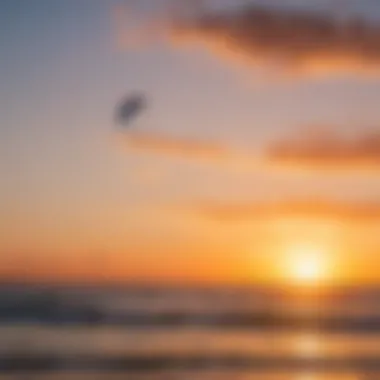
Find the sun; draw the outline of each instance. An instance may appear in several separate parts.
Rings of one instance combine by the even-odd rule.
[[[306,285],[312,285],[325,281],[328,275],[328,269],[326,251],[319,247],[307,244],[298,244],[289,247],[286,253],[286,262],[283,271],[290,282]]]
[[[307,253],[304,257],[298,257],[294,262],[292,270],[292,274],[295,279],[304,282],[313,282],[321,278],[323,274],[322,272],[321,263],[320,259],[314,254]]]

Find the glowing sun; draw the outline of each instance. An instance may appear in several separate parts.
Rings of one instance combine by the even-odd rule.
[[[326,252],[316,246],[300,245],[290,247],[286,255],[286,262],[284,270],[285,275],[290,281],[305,284],[314,284],[322,281],[326,279],[328,273],[328,269],[326,257]]]

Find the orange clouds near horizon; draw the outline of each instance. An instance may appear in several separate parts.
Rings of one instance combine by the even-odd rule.
[[[168,247],[168,244],[143,250],[118,251],[110,252],[89,252],[85,253],[69,252],[64,256],[39,257],[38,255],[18,254],[13,254],[9,260],[3,260],[3,264],[0,269],[0,282],[9,281],[16,281],[42,283],[74,283],[125,284],[152,283],[157,285],[174,284],[189,285],[242,283],[248,279],[244,277],[243,266],[243,259],[230,251],[217,245],[196,243],[172,248]],[[255,282],[254,277],[248,280]]]
[[[265,150],[264,154],[269,162],[286,165],[292,165],[311,169],[316,168],[353,170],[358,169],[366,170],[373,169],[377,170],[380,166],[380,132],[375,130],[365,130],[349,138],[333,132],[298,136],[293,136],[272,142]]]
[[[307,134],[304,127],[302,133],[295,134],[266,144],[261,151],[252,152],[233,149],[226,144],[219,141],[198,139],[182,138],[163,133],[129,133],[123,141],[127,144],[128,148],[138,151],[177,158],[181,158],[208,163],[221,168],[234,171],[252,171],[256,170],[267,171],[303,169],[311,172],[336,173],[340,172],[361,173],[372,172],[375,176],[380,165],[380,133],[375,130],[365,130],[352,136],[345,136],[331,131],[327,133],[321,132]]]
[[[330,219],[345,222],[371,222],[380,223],[380,203],[368,202],[348,202],[331,200],[315,199],[311,198],[307,199],[300,199],[291,199],[278,201],[234,202],[226,202],[206,201],[190,204],[188,210],[203,218],[211,220],[223,222],[256,221],[267,219],[292,218],[319,219]]]

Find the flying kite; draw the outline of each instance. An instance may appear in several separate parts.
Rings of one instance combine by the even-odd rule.
[[[140,94],[134,94],[126,97],[122,101],[117,108],[116,113],[116,119],[117,123],[123,126],[128,126],[132,120],[140,114],[147,106],[147,104],[145,96]]]

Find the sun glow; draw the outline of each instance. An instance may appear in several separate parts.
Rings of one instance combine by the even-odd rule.
[[[311,245],[301,244],[295,246],[289,247],[288,251],[286,254],[286,263],[283,269],[285,275],[290,281],[305,285],[310,285],[322,282],[328,278],[328,267],[326,257],[326,253],[323,249]]]

